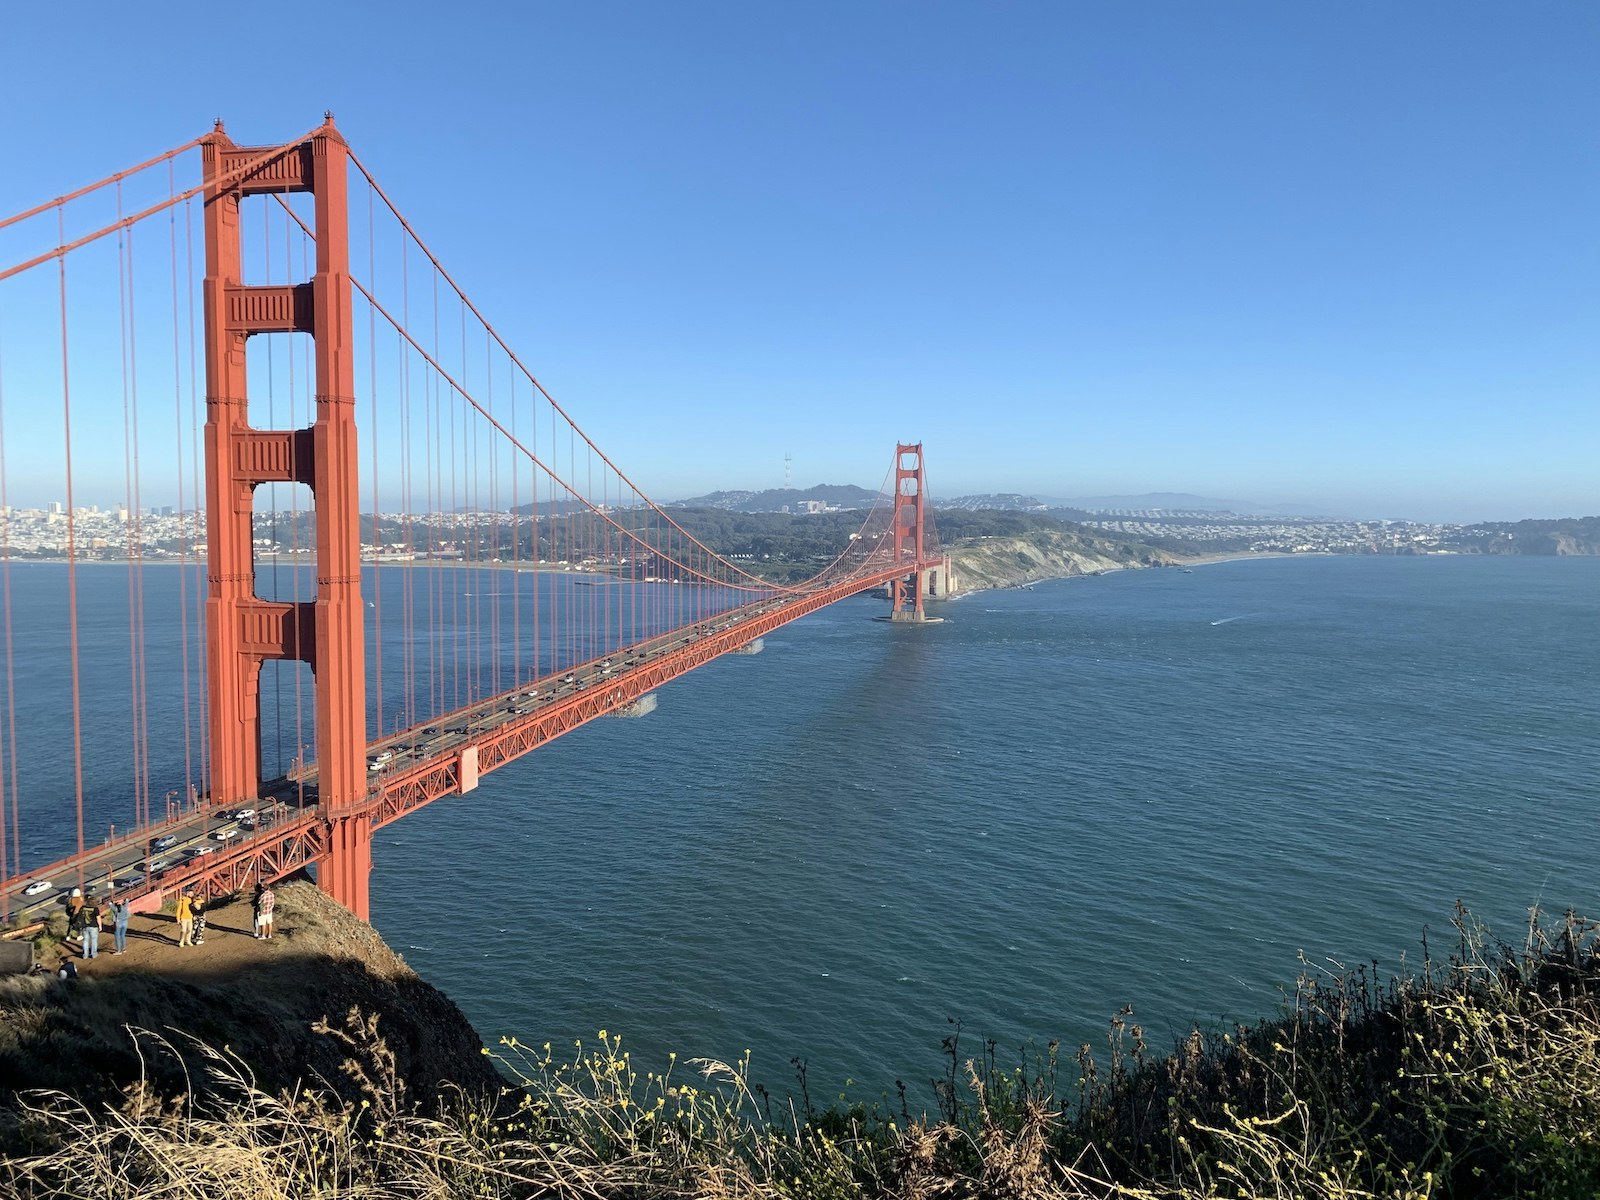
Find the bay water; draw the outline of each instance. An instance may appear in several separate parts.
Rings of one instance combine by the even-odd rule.
[[[622,1035],[643,1070],[679,1057],[751,1058],[752,1076],[782,1094],[803,1059],[815,1097],[878,1097],[901,1079],[922,1104],[957,1021],[965,1054],[992,1037],[1004,1056],[1029,1043],[1104,1044],[1108,1019],[1127,1003],[1157,1049],[1190,1029],[1273,1015],[1298,973],[1375,960],[1386,973],[1418,962],[1425,929],[1437,954],[1455,943],[1449,917],[1458,898],[1505,940],[1520,943],[1529,906],[1600,914],[1600,558],[1288,557],[1120,573],[968,595],[934,609],[945,621],[916,628],[882,623],[882,601],[846,600],[771,634],[761,655],[724,657],[666,686],[649,717],[593,722],[376,835],[372,920],[422,975],[451,995],[491,1046],[504,1034],[568,1057],[602,1029]],[[181,798],[199,772],[199,580],[177,568],[78,570],[82,722],[72,719],[65,566],[17,563],[9,572],[15,705],[5,718],[21,821],[7,836],[29,871],[73,849],[74,738],[83,746],[85,828],[91,841],[130,816],[129,773],[148,724],[150,807]],[[513,650],[483,631],[516,629],[537,589],[548,612],[613,602],[652,629],[673,615],[547,574],[417,569],[366,573],[372,625],[395,621],[409,594],[428,598],[418,627],[369,636],[369,664],[384,658],[385,727],[483,695],[527,669],[597,653],[564,634]],[[269,771],[289,766],[310,736],[306,703],[275,679],[263,733]],[[480,652],[475,675],[444,666],[423,629]],[[145,613],[143,642],[130,641],[128,612],[136,600]],[[483,610],[464,634],[457,615]]]
[[[504,1034],[567,1056],[602,1030],[622,1034],[642,1069],[679,1057],[752,1058],[752,1076],[780,1092],[794,1085],[793,1059],[805,1061],[813,1095],[876,1098],[902,1079],[922,1104],[958,1021],[965,1054],[992,1037],[1004,1056],[1029,1043],[1104,1044],[1108,1018],[1127,1003],[1157,1049],[1191,1028],[1273,1015],[1297,974],[1376,960],[1384,973],[1417,964],[1425,930],[1437,955],[1455,944],[1449,917],[1458,898],[1505,940],[1520,943],[1529,906],[1600,913],[1596,818],[1600,755],[1600,559],[1433,557],[1272,558],[1108,575],[970,595],[936,609],[944,622],[914,628],[875,621],[881,602],[845,601],[770,635],[763,654],[722,659],[666,687],[652,716],[596,722],[378,834],[372,889],[374,924],[420,973],[454,997],[491,1046]]]

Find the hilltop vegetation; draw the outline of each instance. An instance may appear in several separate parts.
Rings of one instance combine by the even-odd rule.
[[[1487,554],[1566,555],[1600,555],[1600,516],[1546,520],[1528,520],[1512,523],[1483,523],[1462,528],[1450,541],[1451,548]]]
[[[78,1061],[83,1088],[19,1096],[8,1156],[0,1160],[0,1193],[28,1200],[58,1197],[373,1198],[626,1197],[630,1200],[874,1200],[1106,1198],[1154,1200],[1549,1197],[1590,1197],[1600,1185],[1600,973],[1590,924],[1571,916],[1549,937],[1534,923],[1524,952],[1492,946],[1462,912],[1456,950],[1447,962],[1428,960],[1420,977],[1380,981],[1374,968],[1303,978],[1281,1017],[1225,1032],[1194,1030],[1167,1054],[1153,1051],[1129,1008],[1112,1017],[1105,1048],[1048,1046],[1022,1051],[965,1040],[958,1025],[944,1043],[945,1070],[927,1099],[902,1084],[876,1101],[815,1108],[805,1090],[783,1100],[750,1083],[746,1063],[676,1063],[663,1074],[637,1074],[620,1038],[603,1030],[571,1060],[503,1038],[498,1061],[510,1084],[496,1102],[416,1085],[392,1046],[405,1027],[357,1016],[282,1033],[289,1049],[343,1058],[342,1069],[270,1087],[219,1041],[200,1048],[174,1032],[121,1035],[153,1068],[114,1097],[92,1094],[95,1063]],[[186,1076],[159,1069],[188,1048]]]
[[[1144,544],[1108,536],[1039,512],[937,509],[932,521],[943,549],[952,555],[958,586],[963,590],[1012,585],[1043,579],[1135,566],[1158,565],[1172,557]],[[672,514],[693,536],[723,555],[732,557],[754,573],[786,583],[807,579],[846,548],[849,537],[859,529],[865,513],[853,511],[799,515],[680,508]]]

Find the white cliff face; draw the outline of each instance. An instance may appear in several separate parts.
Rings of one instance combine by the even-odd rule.
[[[1160,565],[1176,561],[1175,557],[1149,547],[1136,547],[1059,531],[1035,531],[1028,534],[965,539],[947,547],[961,592],[1015,586],[1048,579],[1069,577],[1105,571]]]

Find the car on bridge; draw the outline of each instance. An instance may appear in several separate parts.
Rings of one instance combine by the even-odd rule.
[[[213,839],[220,842],[225,842],[239,836],[239,831],[234,828],[226,828],[215,831],[212,835]]]
[[[163,850],[168,849],[176,845],[178,839],[176,835],[165,835],[155,839],[152,843],[153,850]]]
[[[193,859],[209,855],[215,852],[216,847],[209,844],[201,844],[191,848],[188,852],[188,856]]]
[[[148,866],[152,874],[156,874],[170,869],[171,865],[171,860],[163,857],[152,860]]]
[[[230,819],[239,820],[249,818],[253,818],[256,814],[256,810],[250,807],[246,807],[237,810],[230,814]]]
[[[132,872],[117,878],[113,881],[116,888],[129,888],[137,886],[146,882],[143,874],[136,872]]]
[[[42,894],[50,890],[53,886],[51,881],[47,880],[37,880],[25,887],[23,894],[30,897]]]

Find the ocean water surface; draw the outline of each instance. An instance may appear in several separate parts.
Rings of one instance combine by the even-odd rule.
[[[813,1086],[872,1098],[901,1078],[923,1103],[954,1019],[967,1046],[1103,1042],[1109,1016],[1128,1003],[1157,1048],[1191,1027],[1272,1015],[1297,972],[1376,959],[1385,972],[1418,961],[1425,928],[1436,951],[1455,943],[1448,919],[1458,898],[1510,941],[1520,941],[1528,906],[1598,912],[1595,780],[1600,772],[1600,559],[1306,557],[1110,575],[967,596],[939,609],[946,622],[913,629],[870,620],[882,605],[863,599],[841,603],[769,636],[764,654],[720,660],[666,687],[652,716],[596,722],[378,834],[371,898],[375,924],[423,975],[449,993],[491,1044],[502,1034],[567,1053],[601,1029],[623,1034],[641,1065],[660,1066],[668,1052],[733,1060],[750,1049],[755,1079],[785,1090],[803,1058]]]

